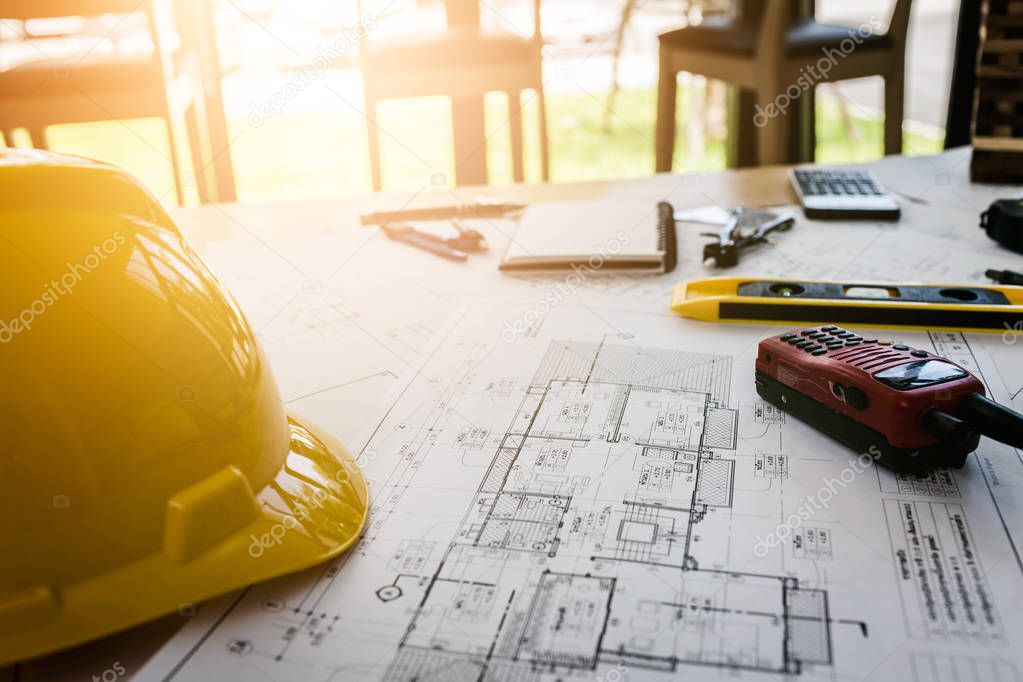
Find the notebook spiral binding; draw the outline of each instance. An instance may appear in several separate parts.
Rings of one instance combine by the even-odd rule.
[[[677,265],[677,236],[674,209],[670,203],[662,201],[657,204],[658,217],[657,221],[658,241],[658,248],[664,252],[664,273],[671,273]]]

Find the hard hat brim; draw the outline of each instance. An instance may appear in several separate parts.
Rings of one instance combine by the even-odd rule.
[[[243,484],[251,498],[253,520],[235,529],[197,556],[183,559],[164,548],[116,570],[56,590],[44,585],[24,591],[0,604],[0,666],[83,643],[170,613],[192,614],[196,603],[245,586],[299,570],[338,556],[357,542],[367,521],[369,508],[368,486],[356,462],[340,442],[312,425],[289,416],[290,448],[277,475],[257,492]]]

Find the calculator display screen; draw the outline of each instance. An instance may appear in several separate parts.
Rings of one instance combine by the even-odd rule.
[[[959,367],[943,360],[931,359],[896,366],[882,371],[874,375],[876,379],[898,390],[910,390],[929,386],[961,378],[967,375],[966,371]]]

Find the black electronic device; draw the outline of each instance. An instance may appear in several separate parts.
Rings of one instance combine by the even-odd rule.
[[[833,324],[796,329],[761,340],[755,366],[756,391],[765,399],[857,451],[872,454],[879,463],[899,472],[919,473],[941,466],[961,467],[983,434],[1017,448],[1023,447],[1023,416],[985,397],[985,388],[979,379],[964,368],[931,352],[886,340],[869,337]]]
[[[980,221],[980,227],[985,230],[988,236],[1006,248],[1023,254],[1023,200],[1015,199],[1000,199],[993,202],[988,209],[981,214]]]

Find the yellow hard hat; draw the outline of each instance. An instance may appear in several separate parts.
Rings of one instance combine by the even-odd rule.
[[[172,612],[190,609],[195,602],[334,557],[355,543],[368,516],[368,490],[359,469],[342,444],[286,411],[262,350],[240,309],[151,196],[129,175],[109,165],[36,151],[0,150],[0,376],[3,380],[0,419],[0,666],[72,645]]]

